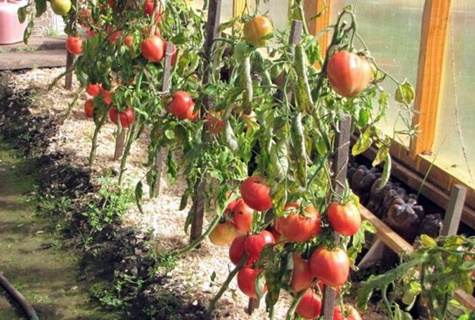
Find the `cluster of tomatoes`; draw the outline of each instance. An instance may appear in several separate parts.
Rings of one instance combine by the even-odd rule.
[[[66,40],[66,49],[72,54],[78,56],[84,53],[84,47],[93,37],[106,35],[108,46],[123,46],[129,50],[132,59],[142,56],[144,60],[153,63],[163,63],[168,43],[170,43],[170,63],[172,67],[176,64],[178,52],[177,47],[172,43],[165,40],[161,37],[160,25],[164,12],[164,8],[161,1],[146,0],[143,4],[143,13],[144,19],[152,19],[152,27],[144,27],[140,35],[136,33],[127,33],[103,22],[94,22],[89,8],[80,9],[78,22],[83,28],[85,36],[69,35]],[[85,86],[86,91],[91,97],[84,102],[84,111],[87,117],[92,118],[94,114],[95,98],[100,96],[108,111],[110,120],[117,125],[119,120],[123,128],[130,127],[135,119],[135,112],[132,106],[122,106],[118,108],[113,104],[113,95],[120,83],[115,82],[113,86],[108,90],[101,84],[90,80]],[[194,110],[195,104],[190,94],[185,91],[175,91],[166,108],[173,115],[180,120],[188,119],[193,121],[198,119],[198,114]],[[114,8],[116,2],[108,0],[107,5],[101,6],[102,10]]]
[[[262,252],[266,246],[270,246],[274,249],[278,246],[284,246],[288,243],[300,243],[311,242],[317,239],[322,230],[322,216],[312,205],[306,205],[302,209],[298,203],[290,203],[285,206],[285,215],[274,218],[271,224],[265,229],[256,231],[253,227],[254,215],[264,212],[272,208],[272,201],[269,188],[262,177],[252,176],[243,181],[240,188],[241,198],[231,201],[228,205],[224,214],[224,219],[210,232],[209,239],[213,244],[222,246],[230,244],[229,251],[229,258],[234,265],[243,265],[237,274],[237,283],[240,290],[249,297],[256,299],[268,291],[262,272],[266,273],[259,263]],[[313,251],[308,260],[303,258],[301,253],[293,252],[293,270],[288,286],[291,293],[296,294],[305,290],[296,308],[297,314],[306,319],[315,319],[321,315],[323,284],[337,289],[345,284],[348,279],[350,268],[350,261],[345,251],[339,247],[331,248],[320,244]],[[345,204],[334,202],[327,209],[326,218],[332,230],[346,236],[352,236],[359,231],[361,224],[361,215],[356,205],[352,201]],[[343,319],[342,314],[347,315],[346,319],[361,319],[357,311],[350,305],[344,305],[346,311],[342,313],[340,304],[335,309],[334,319]]]

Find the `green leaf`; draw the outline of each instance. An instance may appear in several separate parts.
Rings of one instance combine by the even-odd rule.
[[[141,181],[140,181],[136,184],[135,193],[135,197],[137,206],[140,212],[143,213],[143,209],[141,203],[141,202],[143,195],[143,185]]]
[[[226,141],[229,147],[233,152],[237,152],[239,150],[239,146],[238,141],[236,137],[235,133],[229,122],[230,121],[225,121],[225,135]]]
[[[436,240],[431,237],[425,234],[422,234],[420,237],[421,243],[423,247],[427,248],[431,248],[436,247],[438,246]]]
[[[404,82],[400,84],[396,90],[395,95],[395,100],[400,103],[402,104],[409,105],[414,100],[415,94],[415,90],[413,86],[406,80],[404,80]]]
[[[307,189],[307,158],[308,158],[306,150],[304,134],[304,129],[302,123],[302,116],[299,112],[292,123],[291,131],[292,145],[292,156],[295,160],[295,164],[297,171],[297,179],[299,186],[303,189]]]
[[[391,157],[389,153],[389,151],[386,155],[386,159],[384,164],[383,171],[381,178],[381,180],[377,188],[379,190],[383,188],[389,180],[391,171]]]
[[[20,23],[24,23],[26,20],[27,11],[28,5],[18,8],[17,12],[18,18]]]
[[[352,151],[352,155],[355,156],[360,154],[367,150],[372,145],[373,141],[371,137],[371,130],[372,129],[368,128],[359,136],[357,141],[356,142],[353,146]]]
[[[289,162],[289,154],[288,147],[286,141],[280,142],[271,149],[270,159],[272,164],[271,163],[270,168],[271,175],[275,177],[277,181],[283,181],[288,175],[290,165]]]
[[[47,8],[47,1],[45,0],[35,0],[36,17],[40,17],[42,14],[46,12]]]

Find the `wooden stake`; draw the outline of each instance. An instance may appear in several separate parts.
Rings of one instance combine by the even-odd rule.
[[[210,69],[212,58],[212,50],[213,42],[217,34],[220,21],[221,7],[221,0],[209,0],[208,15],[207,20],[208,22],[206,27],[205,54],[208,63],[203,78],[203,84],[205,85],[209,84],[212,70]],[[203,224],[205,204],[205,198],[206,182],[203,178],[196,182],[195,194],[193,201],[193,214],[190,235],[190,243],[201,237],[203,230]],[[208,110],[212,109],[212,101],[210,96],[205,96],[204,103],[201,107],[201,113],[203,114],[206,110],[205,105]],[[206,135],[206,131],[204,129],[203,134]],[[206,140],[206,136],[202,137]]]
[[[171,42],[167,42],[165,51],[164,66],[163,74],[162,91],[163,94],[168,92],[170,87],[171,67],[171,63],[173,54],[172,50],[173,46]],[[160,192],[161,176],[163,165],[163,160],[165,151],[159,146],[155,160],[155,164],[157,172],[157,176],[155,182],[154,189],[154,196],[158,196]]]
[[[441,232],[441,236],[451,236],[457,234],[463,210],[466,194],[467,189],[463,185],[456,184],[452,186],[449,202],[444,218],[443,226]]]
[[[117,160],[121,158],[123,154],[124,148],[125,138],[126,134],[126,130],[123,128],[122,127],[118,133],[116,141],[114,156],[113,160]]]
[[[348,114],[344,114],[340,122],[338,131],[336,135],[335,153],[332,169],[334,174],[333,179],[333,188],[336,194],[342,195],[345,189],[349,154],[351,127],[351,118]],[[334,288],[325,285],[324,290],[322,308],[322,313],[325,320],[333,320],[333,310],[335,303],[335,296],[336,296]],[[336,241],[339,241],[339,235],[335,234]]]
[[[73,72],[72,71],[68,73],[67,73],[65,77],[65,89],[70,90],[72,89],[73,76]],[[66,70],[70,70],[74,64],[75,56],[69,52],[67,52],[66,63]]]

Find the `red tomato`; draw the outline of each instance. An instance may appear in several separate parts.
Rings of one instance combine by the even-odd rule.
[[[341,204],[337,202],[333,202],[328,209],[327,214],[330,226],[337,232],[345,236],[349,236],[353,235],[358,232],[361,226],[361,215],[358,208],[354,203],[350,202],[345,205]]]
[[[157,0],[157,4],[158,10],[156,10],[156,12],[154,16],[154,19],[156,23],[160,23],[161,19],[162,19],[163,13],[164,10],[163,5],[160,0]],[[145,0],[144,5],[144,13],[148,16],[150,17],[154,11],[154,0]]]
[[[264,239],[267,245],[268,244],[275,243],[275,239],[273,235],[270,231],[264,229],[264,230],[261,231],[260,234]]]
[[[310,269],[309,262],[301,257],[300,253],[294,251],[293,258],[293,263],[294,263],[292,276],[290,286],[293,290],[296,293],[309,288],[311,284],[314,279],[314,276]]]
[[[345,305],[343,306],[344,310],[343,313],[339,305],[334,306],[333,320],[362,320],[362,318],[358,312],[353,306],[349,305]]]
[[[231,261],[234,265],[237,265],[242,258],[245,253],[244,248],[244,243],[247,237],[247,235],[238,235],[238,236],[234,238],[229,249],[229,257]]]
[[[91,38],[95,35],[99,33],[98,32],[93,30],[90,29],[92,28],[86,27],[85,26],[86,39],[90,39]]]
[[[84,107],[84,111],[86,115],[88,118],[92,118],[93,116],[94,107],[94,103],[93,99],[87,99],[85,102]]]
[[[329,58],[326,72],[328,77],[329,83],[333,90],[342,96],[349,97],[356,95],[365,89],[368,85],[371,79],[371,69],[368,62],[356,54],[348,51],[343,50],[338,52]]]
[[[277,231],[281,233],[287,239],[294,242],[305,242],[311,239],[320,233],[321,229],[320,222],[320,214],[313,206],[308,206],[304,208],[305,216],[296,211],[292,211],[287,217],[278,217],[276,220]],[[286,204],[286,209],[290,208],[299,209],[299,204],[295,203]]]
[[[108,105],[112,103],[112,96],[113,92],[107,90],[102,87],[101,88],[101,92],[103,96],[103,99],[104,103]]]
[[[310,260],[310,268],[314,276],[320,280],[326,285],[334,287],[342,286],[348,279],[350,267],[350,261],[345,251],[339,248],[329,249],[323,246],[319,246],[312,254]]]
[[[249,267],[245,267],[238,271],[237,277],[237,281],[239,289],[250,298],[257,299],[258,297],[256,291],[256,277],[260,274],[261,270],[255,269]],[[263,290],[263,294],[267,291],[267,287],[265,284]]]
[[[82,48],[83,44],[83,39],[79,37],[69,36],[68,36],[66,40],[66,47],[67,51],[71,53],[71,54],[78,55],[82,54],[83,50]]]
[[[246,239],[244,243],[244,249],[246,253],[251,261],[255,261],[259,260],[260,255],[264,246],[267,244],[265,239],[261,234],[258,234],[254,235],[249,235]]]
[[[86,85],[86,92],[90,95],[94,97],[99,95],[101,92],[101,85],[96,83],[90,83]]]
[[[195,104],[191,96],[188,92],[184,91],[178,91],[173,94],[173,98],[171,102],[168,107],[169,112],[176,116],[178,119],[182,120],[187,119],[192,120],[196,120],[198,116],[197,113],[194,113],[194,108]]]
[[[268,18],[264,16],[256,16],[245,23],[243,27],[244,39],[250,44],[257,47],[262,47],[267,45],[269,37],[271,37],[273,32],[273,28],[272,24]]]
[[[112,107],[109,112],[109,117],[111,121],[115,124],[119,123],[118,122],[118,114],[119,114],[121,125],[124,129],[128,127],[133,123],[134,119],[134,112],[133,108],[127,106],[123,112],[119,112],[116,107]]]
[[[224,221],[226,222],[218,223],[209,235],[209,238],[212,243],[217,246],[222,246],[230,244],[234,239],[237,235],[237,231],[233,223],[229,221]]]
[[[208,113],[205,117],[206,123],[206,128],[213,134],[219,134],[224,126],[224,121],[217,117],[217,116],[209,114]]]
[[[84,8],[79,10],[78,23],[79,24],[84,27],[87,27],[87,25],[92,23],[91,13],[91,9],[87,8]]]
[[[243,234],[247,234],[251,227],[253,214],[253,210],[242,200],[244,199],[238,199],[233,206],[233,220],[237,230]]]
[[[118,39],[122,33],[122,31],[120,30],[116,30],[118,31],[114,31],[110,36],[109,34],[108,39],[109,43],[116,43]]]
[[[164,54],[164,50],[163,47],[164,41],[159,37],[155,36],[151,36],[142,41],[141,46],[141,53],[148,61],[155,62],[160,62],[163,58]]]
[[[322,304],[322,300],[320,295],[316,293],[311,289],[309,287],[306,291],[299,302],[296,309],[297,314],[302,317],[306,319],[316,319],[320,316]]]
[[[272,201],[270,195],[270,187],[265,184],[265,180],[261,177],[253,176],[244,180],[240,187],[241,194],[244,201],[248,206],[255,210],[260,211],[264,211],[270,209],[272,206]]]

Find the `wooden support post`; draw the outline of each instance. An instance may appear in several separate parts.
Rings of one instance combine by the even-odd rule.
[[[67,73],[65,77],[65,89],[70,90],[72,89],[73,76],[73,72],[72,71],[68,73]],[[75,58],[75,56],[69,52],[67,52],[66,63],[66,70],[70,70],[73,66]]]
[[[121,128],[117,135],[115,147],[114,157],[113,160],[118,160],[122,157],[124,149],[125,139],[126,133],[126,129],[122,128]]]
[[[411,155],[414,157],[419,154],[425,152],[431,152],[435,134],[437,118],[437,107],[439,102],[441,90],[443,73],[444,59],[447,28],[449,19],[451,0],[426,0],[424,6],[421,29],[421,37],[419,55],[419,62],[416,92],[414,104],[415,112],[413,120],[413,125],[418,127],[419,132],[416,138],[411,142]]]
[[[309,33],[313,35],[316,35],[330,25],[330,12],[331,0],[305,0],[304,3],[304,10],[306,18],[306,22],[308,27]],[[325,58],[326,49],[328,48],[329,34],[328,32],[318,38],[319,43],[322,50],[322,57]],[[312,18],[318,15],[319,14],[318,18]]]
[[[449,236],[456,235],[458,230],[463,210],[467,188],[461,185],[456,184],[452,186],[449,202],[444,218],[443,226],[441,232],[441,236]]]
[[[207,21],[205,47],[204,45],[206,59],[208,59],[206,69],[204,73],[203,82],[204,85],[209,84],[211,77],[211,66],[213,51],[212,49],[214,40],[217,34],[220,22],[221,8],[221,0],[209,0],[208,14]],[[193,214],[190,235],[190,243],[200,238],[203,232],[203,224],[205,204],[205,198],[206,182],[203,178],[196,183],[195,194],[193,200],[193,208],[192,206]],[[206,108],[211,109],[212,107],[212,101],[210,96],[206,96],[201,107],[201,114],[205,112]],[[203,138],[207,140],[206,134],[207,134],[205,129],[203,132]]]
[[[171,63],[174,52],[172,52],[173,48],[173,44],[171,42],[167,42],[165,50],[164,67],[162,79],[162,94],[167,93],[169,90],[170,85],[171,69],[172,66]],[[157,175],[154,186],[153,193],[154,196],[158,196],[160,192],[161,174],[163,166],[164,151],[160,146],[159,148],[155,159],[155,163]]]
[[[348,114],[344,114],[340,122],[335,142],[335,150],[332,168],[333,172],[333,187],[335,194],[342,195],[345,189],[348,163],[349,159],[349,150],[351,134],[351,118]],[[335,303],[335,289],[328,286],[324,286],[322,309],[322,313],[325,320],[333,320],[333,310]],[[339,235],[335,234],[336,241],[339,241]]]

